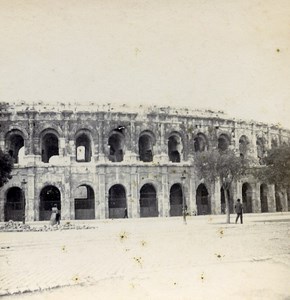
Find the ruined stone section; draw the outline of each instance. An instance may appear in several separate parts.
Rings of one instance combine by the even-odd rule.
[[[272,125],[231,119],[221,112],[183,109],[150,107],[137,107],[88,104],[84,105],[61,104],[57,106],[40,104],[26,105],[14,105],[0,102],[0,147],[10,153],[15,163],[13,178],[0,191],[0,221],[10,219],[20,220],[21,215],[28,221],[49,219],[52,204],[57,204],[61,210],[61,220],[119,218],[124,217],[125,207],[129,218],[181,216],[183,201],[189,215],[224,213],[225,205],[219,181],[206,182],[197,174],[193,163],[197,153],[215,148],[223,150],[234,149],[240,157],[252,156],[256,158],[256,163],[263,165],[263,159],[269,148],[290,142],[290,131]],[[233,183],[229,191],[231,213],[236,198],[242,199],[246,213],[284,211],[290,210],[290,191],[280,187],[257,182],[255,178],[249,177]]]

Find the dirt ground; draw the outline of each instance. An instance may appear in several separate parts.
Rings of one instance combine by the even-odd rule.
[[[80,225],[85,223],[96,228],[93,229],[63,230],[44,232],[0,232],[0,294],[5,299],[135,299],[281,299],[290,299],[290,213],[277,213],[273,214],[244,214],[244,224],[234,224],[234,214],[231,218],[232,224],[225,224],[225,216],[203,216],[189,217],[185,226],[181,217],[110,220],[97,220],[84,222],[70,221]],[[43,223],[31,223],[32,226],[43,226]]]

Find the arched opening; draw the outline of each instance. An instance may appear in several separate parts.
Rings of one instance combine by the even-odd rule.
[[[77,188],[75,198],[75,219],[79,219],[83,220],[88,219],[95,219],[95,201],[94,192],[92,188],[90,186],[86,185],[81,185]]]
[[[196,196],[197,214],[199,215],[203,215],[210,214],[211,212],[211,208],[209,198],[209,194],[205,185],[204,184],[200,184],[197,189],[196,192]]]
[[[242,195],[243,211],[246,213],[252,213],[252,189],[249,183],[244,183],[242,186]]]
[[[52,156],[59,155],[59,144],[57,136],[53,133],[48,133],[44,135],[42,139],[42,162],[47,163],[49,162],[49,160]]]
[[[218,149],[221,151],[226,151],[228,148],[230,144],[230,140],[228,136],[225,134],[221,134],[218,139]]]
[[[207,140],[204,134],[200,133],[198,133],[196,137],[194,139],[194,151],[197,152],[202,152],[206,150],[207,150]]]
[[[182,144],[181,137],[178,135],[171,135],[168,140],[168,149],[169,161],[179,163],[181,160]]]
[[[45,220],[49,220],[51,216],[52,207],[56,204],[59,211],[61,211],[61,195],[59,189],[54,186],[50,185],[48,185],[41,190],[40,195],[39,219],[40,221]]]
[[[249,142],[248,138],[244,135],[240,137],[239,142],[239,149],[240,155],[241,157],[245,157],[246,156],[249,149]]]
[[[122,185],[118,184],[113,186],[109,189],[109,218],[123,218],[124,216],[125,209],[127,209],[126,193],[125,189]]]
[[[8,152],[13,159],[14,163],[17,164],[19,163],[19,153],[20,149],[24,149],[24,140],[21,132],[17,130],[11,130],[13,131],[9,132],[6,138],[6,143],[8,150]]]
[[[147,162],[152,162],[153,160],[153,151],[154,139],[151,135],[147,134],[142,134],[139,139],[138,146],[139,144],[139,153],[140,161]]]
[[[151,184],[144,184],[140,190],[140,217],[158,217],[158,207],[157,202],[156,191],[153,185]]]
[[[113,131],[113,132],[109,138],[108,142],[109,152],[109,160],[112,162],[122,162],[124,157],[124,140],[123,127],[120,126],[121,129],[117,129]]]
[[[170,190],[170,216],[180,216],[182,215],[183,193],[182,188],[180,184],[173,184]]]
[[[225,196],[224,189],[222,186],[220,190],[221,206],[221,213],[225,214],[226,213],[226,209]],[[229,209],[230,213],[233,213],[233,209],[234,205],[233,204],[233,200],[231,196],[230,191],[228,188],[227,190],[226,190],[229,203]]]
[[[91,160],[92,153],[91,152],[91,142],[87,135],[83,133],[76,138],[76,161],[79,162],[90,162]]]
[[[276,210],[277,212],[281,212],[283,210],[281,198],[281,190],[276,184],[275,187],[275,196]]]
[[[259,160],[259,163],[262,164],[264,163],[264,158],[266,154],[266,150],[265,143],[266,143],[265,139],[260,137],[261,138],[257,138],[256,142],[257,152],[257,156]]]
[[[4,217],[5,221],[13,220],[14,221],[23,221],[23,217],[25,213],[25,203],[23,195],[23,191],[18,187],[11,187],[7,192],[6,197],[6,201],[4,211]]]
[[[260,196],[261,206],[261,210],[262,214],[264,212],[268,212],[268,188],[266,184],[261,184],[260,189]]]

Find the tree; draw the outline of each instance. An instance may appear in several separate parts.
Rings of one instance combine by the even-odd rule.
[[[253,169],[254,175],[261,181],[285,187],[289,187],[290,183],[290,145],[283,145],[270,150],[269,150],[267,155],[264,159],[264,165],[258,167]]]
[[[7,184],[8,180],[12,178],[11,174],[13,167],[13,160],[11,156],[7,153],[4,153],[0,148],[0,189],[6,182]]]
[[[226,208],[227,223],[230,223],[230,218],[229,201],[227,191],[230,187],[233,182],[241,178],[245,173],[251,164],[251,160],[248,158],[237,156],[233,150],[228,150],[222,151],[215,149],[211,150],[197,153],[194,163],[197,170],[201,177],[207,181],[214,182],[218,178],[222,187],[223,187],[225,200]]]

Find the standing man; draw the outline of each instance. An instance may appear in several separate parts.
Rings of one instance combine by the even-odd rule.
[[[237,199],[237,204],[236,202],[235,208],[237,215],[235,223],[237,223],[237,222],[240,217],[241,223],[242,225],[243,223],[243,207],[241,201],[240,203],[240,199]]]

